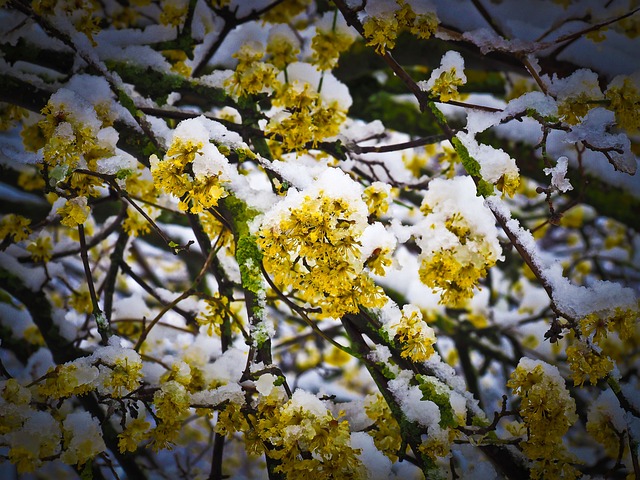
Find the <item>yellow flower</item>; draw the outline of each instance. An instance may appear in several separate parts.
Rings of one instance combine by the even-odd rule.
[[[378,394],[367,396],[365,400],[365,412],[368,417],[374,421],[373,428],[366,432],[373,438],[376,448],[386,455],[392,462],[396,462],[401,454],[402,439],[400,427],[393,416],[389,407],[382,395]]]
[[[540,361],[531,360],[525,357],[520,362],[507,383],[521,399],[519,412],[527,428],[527,439],[520,444],[526,456],[535,461],[532,471],[532,478],[562,478],[548,476],[560,472],[570,475],[576,470],[567,462],[572,460],[562,445],[562,438],[577,418],[575,411],[575,402],[567,390],[557,368]]]
[[[172,380],[162,384],[160,389],[154,393],[154,404],[156,408],[156,414],[158,418],[167,423],[174,423],[179,422],[188,415],[190,397],[185,387],[181,384],[174,380]]]
[[[9,214],[4,216],[0,222],[0,239],[4,239],[11,237],[12,241],[17,242],[24,240],[30,235],[31,231],[29,227],[31,220],[20,215],[13,214]]]
[[[377,53],[382,54],[388,49],[393,49],[399,32],[399,27],[398,22],[395,16],[387,15],[379,17],[370,16],[363,22],[364,35],[367,40],[367,46],[374,46]]]
[[[209,336],[213,335],[214,330],[217,335],[221,334],[220,328],[225,318],[228,318],[229,314],[229,302],[227,297],[221,296],[217,291],[211,299],[206,299],[205,302],[207,304],[206,313],[202,313],[196,317],[197,323],[202,326],[207,326],[207,332]]]
[[[193,69],[187,65],[186,62],[188,58],[187,54],[181,50],[163,50],[162,54],[171,64],[171,71],[176,73],[185,77],[189,77]]]
[[[431,89],[431,93],[438,98],[442,102],[446,102],[450,100],[458,98],[458,92],[457,87],[464,84],[463,80],[458,76],[455,68],[441,73],[439,77],[435,81],[434,85]]]
[[[311,45],[313,51],[311,59],[312,63],[320,70],[330,70],[337,66],[339,57],[341,53],[349,49],[355,39],[348,31],[344,31],[342,26],[336,25],[339,19],[337,9],[335,12],[326,14],[332,17],[324,17],[316,27],[316,32],[312,40]],[[322,20],[331,20],[331,26],[329,27],[328,22]]]
[[[264,55],[262,44],[254,43],[245,43],[240,48],[233,56],[238,59],[238,64],[232,76],[224,84],[229,88],[230,92],[240,97],[256,94],[277,87],[279,83],[276,78],[276,69],[274,65],[260,61]]]
[[[631,77],[625,76],[621,76],[614,78],[605,92],[605,96],[610,102],[610,108],[615,112],[617,121],[619,125],[630,133],[636,131],[640,126],[640,82],[637,74]]]
[[[143,417],[138,417],[127,424],[126,428],[118,435],[118,448],[120,453],[135,452],[141,442],[148,438],[150,434],[149,430],[151,425]]]
[[[439,20],[434,12],[417,15],[410,28],[410,32],[417,37],[421,39],[427,39],[431,37],[437,30]]]
[[[170,25],[174,27],[180,27],[184,21],[184,18],[187,13],[187,4],[173,1],[164,1],[162,7],[162,11],[159,20],[162,25]]]
[[[204,172],[196,171],[196,164],[200,165],[204,159],[208,160],[206,152],[212,155],[217,155],[217,160],[225,158],[215,146],[208,144],[206,151],[204,142],[178,137],[172,141],[164,160],[160,161],[156,156],[151,156],[151,173],[156,187],[181,199],[177,207],[181,210],[197,214],[203,213],[206,209],[216,206],[220,198],[228,195],[221,184],[226,181],[222,177],[222,172]]]
[[[69,302],[69,306],[73,308],[80,313],[91,313],[93,310],[93,305],[88,286],[83,285],[71,293],[71,296]]]
[[[27,473],[35,471],[35,469],[41,465],[41,462],[36,453],[29,449],[19,446],[14,446],[9,451],[9,461],[16,466],[18,473]]]
[[[50,260],[52,256],[53,251],[53,247],[51,241],[51,237],[47,236],[40,236],[32,242],[28,244],[26,248],[31,254],[32,259],[36,262],[43,261],[41,262],[46,262]]]
[[[95,389],[95,385],[92,382],[98,377],[98,370],[94,367],[89,366],[75,362],[71,362],[65,364],[56,366],[55,369],[50,368],[45,378],[44,383],[40,384],[38,389],[40,394],[55,399],[66,398],[72,395],[82,395]]]
[[[436,341],[435,333],[431,327],[429,327],[423,319],[420,310],[409,304],[403,307],[401,319],[398,324],[392,325],[395,330],[395,334],[398,339],[398,342],[402,347],[401,357],[408,358],[415,362],[425,362],[435,351],[433,347]]]
[[[56,213],[62,217],[61,224],[72,228],[76,227],[80,224],[84,224],[87,219],[90,212],[86,197],[76,197],[66,201],[64,206],[59,208]]]
[[[254,430],[251,434],[272,447],[264,452],[279,463],[275,470],[288,479],[307,479],[310,474],[319,475],[319,478],[363,479],[364,470],[357,455],[360,451],[352,448],[348,421],[340,421],[331,414],[315,396],[299,390],[286,403],[282,401],[280,396],[271,394],[260,401],[255,415],[251,415],[251,421]]]
[[[127,215],[122,225],[126,233],[134,237],[147,234],[151,231],[151,225],[147,219],[136,209],[130,205],[127,207]],[[144,205],[140,206],[150,218],[154,219],[158,217],[160,213],[160,210],[149,205]]]
[[[427,229],[419,241],[422,249],[419,275],[422,282],[431,288],[441,293],[440,303],[455,308],[464,308],[468,300],[472,298],[480,280],[496,262],[500,253],[495,235],[478,226],[478,222],[464,217],[461,211],[465,211],[467,202],[476,202],[478,197],[471,196],[462,201],[460,194],[455,201],[443,201],[443,194],[456,185],[464,183],[474,188],[473,184],[468,177],[457,177],[451,180],[439,179],[433,180],[420,208],[427,217]],[[441,229],[436,237],[446,239],[445,244],[430,241],[430,229]],[[483,208],[480,202],[479,207]]]
[[[374,182],[364,190],[363,198],[367,204],[369,210],[369,214],[374,217],[380,217],[388,211],[389,203],[389,188],[381,182]]]
[[[572,371],[572,377],[576,386],[582,386],[587,378],[588,378],[591,385],[595,385],[598,381],[606,376],[610,373],[614,366],[612,361],[608,356],[598,353],[586,344],[581,343],[568,347],[566,351],[567,355],[567,360]]]
[[[104,382],[104,386],[111,389],[113,397],[118,398],[138,388],[140,380],[142,376],[142,362],[130,361],[126,358],[117,358],[114,364],[109,366],[111,372],[108,377]]]
[[[23,118],[29,117],[28,111],[18,106],[10,104],[4,102],[0,102],[0,131],[7,131],[19,122]]]
[[[278,4],[274,7],[269,9],[263,16],[264,21],[276,24],[285,24],[289,23],[299,14],[304,11],[306,7],[310,4],[310,0],[288,0]]]
[[[269,62],[277,68],[281,70],[285,69],[288,64],[295,62],[300,51],[299,47],[291,42],[294,40],[289,36],[284,34],[271,35],[267,45],[266,52],[269,56]]]
[[[359,241],[365,226],[357,216],[357,212],[345,199],[326,196],[322,190],[313,196],[306,196],[298,206],[290,208],[286,214],[280,218],[278,224],[264,227],[258,232],[258,243],[263,251],[265,268],[279,288],[285,289],[292,288],[299,291],[303,299],[322,309],[321,316],[338,318],[344,314],[357,312],[360,305],[367,307],[380,307],[386,302],[382,290],[363,272]]]

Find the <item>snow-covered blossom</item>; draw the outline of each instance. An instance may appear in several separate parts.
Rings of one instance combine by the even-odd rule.
[[[299,292],[306,301],[321,306],[322,316],[338,318],[348,312],[356,312],[360,305],[370,307],[381,306],[385,301],[380,290],[364,272],[364,261],[359,242],[367,223],[367,207],[359,194],[360,188],[339,170],[329,169],[322,174],[312,186],[300,192],[291,189],[284,200],[267,214],[262,222],[258,243],[263,251],[265,268],[279,287],[286,290],[291,288]]]
[[[500,258],[501,252],[493,219],[480,198],[476,196],[475,185],[470,177],[457,177],[450,180],[438,179],[432,180],[422,203],[421,210],[426,218],[416,225],[419,237],[417,242],[421,249],[420,279],[427,285],[441,292],[441,303],[453,306],[463,305],[465,301],[471,298],[480,278],[486,275],[486,271]]]
[[[419,82],[418,84],[422,90],[429,92],[435,97],[444,102],[449,100],[458,98],[458,93],[457,88],[466,83],[467,78],[464,72],[464,59],[457,51],[449,51],[442,57],[440,66],[433,70],[428,80]]]

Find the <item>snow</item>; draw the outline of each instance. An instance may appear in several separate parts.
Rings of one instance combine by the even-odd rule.
[[[564,177],[567,175],[568,162],[568,158],[565,156],[563,156],[558,159],[555,167],[543,169],[546,175],[551,175],[551,185],[556,189],[561,192],[566,192],[574,189],[573,187],[568,179]]]
[[[327,409],[324,403],[316,396],[302,389],[298,389],[293,393],[288,406],[291,410],[302,409],[317,417],[324,417],[327,413]]]
[[[338,168],[329,168],[322,172],[314,182],[307,188],[301,191],[291,188],[287,192],[286,197],[272,208],[265,216],[262,223],[263,228],[276,227],[280,223],[282,216],[288,215],[289,210],[297,208],[307,197],[314,198],[321,195],[330,198],[339,198],[347,201],[353,211],[351,218],[364,227],[368,213],[366,205],[361,197],[363,188]]]
[[[125,347],[120,344],[124,341],[115,335],[110,337],[108,346],[102,346],[97,348],[92,355],[91,360],[101,362],[110,365],[114,365],[119,362],[131,365],[141,363],[141,357],[136,351],[129,347]]]
[[[380,222],[376,222],[366,227],[360,239],[361,245],[361,251],[363,258],[367,258],[373,254],[375,249],[388,250],[390,254],[394,251],[397,243],[395,236]]]
[[[422,400],[423,393],[418,386],[409,384],[412,377],[411,372],[401,371],[400,375],[388,382],[388,387],[408,420],[416,422],[421,426],[434,429],[439,431],[439,423],[441,418],[438,406],[433,402],[429,400]]]
[[[637,169],[637,159],[635,155],[631,150],[631,144],[628,136],[623,133],[609,133],[607,129],[615,124],[615,114],[610,110],[600,107],[592,109],[587,113],[582,122],[572,127],[565,141],[570,143],[581,142],[585,143],[588,148],[608,150],[610,161],[616,169],[628,174],[634,175]]]
[[[255,385],[258,392],[265,397],[268,396],[274,387],[274,382],[276,381],[277,377],[271,374],[266,374],[260,375],[259,379],[255,381]]]
[[[558,115],[557,103],[553,98],[540,92],[535,91],[533,92],[528,92],[510,101],[504,106],[498,101],[488,106],[501,109],[501,111],[493,112],[488,112],[484,110],[471,108],[467,110],[467,124],[465,128],[469,134],[474,134],[482,132],[488,128],[498,124],[504,120],[513,117],[530,109],[535,110],[541,117],[554,117]],[[487,105],[483,101],[482,105]]]
[[[368,16],[377,17],[386,17],[390,16],[394,13],[400,8],[396,3],[384,0],[370,0],[366,2],[364,10]]]
[[[580,164],[578,164],[578,155],[573,144],[569,144],[566,140],[566,133],[556,131],[552,131],[548,137],[547,148],[548,155],[552,157],[558,158],[562,156],[567,156],[569,160],[569,166],[573,168],[583,168],[586,173],[609,185],[614,188],[620,188],[633,197],[640,198],[640,175],[632,175],[616,170],[612,164],[606,159],[602,153],[587,149],[580,154]],[[636,171],[638,161],[636,157]]]
[[[38,292],[47,280],[46,273],[43,267],[33,267],[20,263],[17,259],[17,255],[12,255],[11,253],[16,251],[16,247],[12,246],[4,252],[0,252],[0,264],[4,270],[6,270],[17,277],[28,289],[34,292]],[[21,255],[23,252],[21,249],[20,251]]]
[[[390,460],[375,447],[372,437],[366,433],[362,432],[351,432],[351,444],[352,448],[362,450],[358,457],[366,469],[366,478],[373,480],[386,480],[396,478],[392,473],[392,465]]]
[[[237,404],[243,404],[245,400],[245,395],[241,386],[236,383],[228,383],[228,384],[212,389],[199,391],[191,394],[191,404],[198,405],[204,405],[213,407],[217,406],[226,401]]]
[[[476,141],[475,136],[469,133],[458,132],[456,136],[468,150],[469,155],[479,163],[481,168],[480,173],[483,179],[490,183],[496,183],[503,176],[517,176],[519,171],[515,161],[508,153],[501,149],[492,147],[484,144],[480,144]]]
[[[237,382],[241,377],[246,365],[247,353],[237,348],[230,348],[219,357],[210,368],[209,373],[213,378],[219,382],[227,382],[225,383]]]

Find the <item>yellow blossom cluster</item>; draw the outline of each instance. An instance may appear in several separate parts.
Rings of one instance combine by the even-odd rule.
[[[552,92],[557,96],[559,117],[564,121],[572,125],[578,124],[594,106],[594,102],[599,102],[605,98],[600,88],[597,75],[592,72],[588,72],[584,70],[580,70],[563,80],[558,82],[559,86],[554,86]]]
[[[316,32],[312,40],[311,46],[313,51],[311,58],[311,62],[320,70],[330,70],[336,67],[341,53],[347,51],[354,41],[355,37],[348,29],[342,18],[336,10],[325,15],[316,25]]]
[[[184,23],[184,19],[187,13],[188,5],[185,1],[166,0],[162,2],[162,9],[159,20],[162,25],[169,25],[175,27],[180,27]]]
[[[311,0],[289,0],[276,4],[274,7],[269,9],[263,16],[264,21],[277,24],[285,24],[289,23],[299,14],[304,11],[311,2]]]
[[[638,306],[631,308],[624,308],[618,307],[611,311],[594,312],[581,319],[580,324],[581,333],[586,337],[590,343],[579,343],[568,348],[567,355],[576,381],[581,384],[588,377],[592,384],[609,373],[613,367],[613,361],[619,362],[628,357],[629,353],[635,351],[640,343],[640,325],[638,321]]]
[[[130,196],[142,199],[146,203],[138,205],[150,219],[155,220],[161,213],[160,209],[155,207],[150,203],[155,201],[158,195],[158,190],[155,186],[149,170],[145,170],[141,164],[138,164],[135,169],[126,171],[126,176],[124,180],[124,188]],[[144,235],[152,230],[148,220],[144,215],[131,205],[127,206],[127,215],[123,223],[123,227],[126,233],[132,236]]]
[[[44,396],[55,399],[67,398],[73,395],[78,396],[96,390],[102,395],[107,395],[114,398],[119,398],[136,389],[139,385],[142,374],[142,363],[140,357],[133,350],[115,349],[111,346],[98,348],[90,357],[84,357],[49,369],[42,382],[38,383],[38,393]]]
[[[49,176],[58,181],[68,176],[78,165],[82,159],[95,159],[109,154],[98,144],[97,135],[101,127],[107,123],[107,119],[99,118],[95,107],[73,92],[69,90],[62,89],[52,96],[42,111],[44,118],[37,124],[45,141],[43,153],[45,165],[51,169]]]
[[[84,75],[76,75],[69,83],[69,88],[62,88],[52,95],[42,111],[43,118],[37,123],[24,122],[22,133],[25,148],[32,151],[41,151],[43,161],[37,165],[41,177],[37,179],[31,172],[21,180],[31,188],[44,188],[46,179],[50,186],[65,190],[66,204],[57,210],[63,225],[74,228],[86,221],[90,212],[86,198],[101,195],[98,187],[104,182],[99,176],[77,171],[81,169],[97,172],[99,160],[113,156],[118,135],[112,126],[117,116],[112,107],[112,94],[105,79]],[[58,190],[48,199],[52,202],[62,193]],[[96,88],[89,91],[89,85]],[[85,92],[80,95],[77,91]]]
[[[188,57],[186,53],[182,50],[172,49],[174,50],[166,50],[162,51],[162,55],[171,63],[171,71],[176,73],[185,77],[189,77],[191,75],[192,69],[187,63]]]
[[[226,81],[225,85],[231,94],[241,97],[263,93],[269,93],[274,110],[264,131],[271,137],[280,142],[285,151],[305,151],[311,145],[315,147],[320,140],[337,135],[340,127],[346,119],[346,112],[349,106],[344,99],[340,99],[321,93],[323,83],[331,82],[324,90],[344,90],[344,85],[336,85],[337,81],[329,71],[320,75],[313,65],[296,61],[300,49],[299,42],[287,26],[276,26],[270,33],[266,51],[268,59],[264,62],[265,52],[260,42],[246,42],[233,55],[238,61],[235,71]]]
[[[0,240],[4,240],[8,239],[14,242],[18,242],[26,239],[31,234],[30,223],[31,225],[31,220],[23,216],[14,214],[9,214],[2,217],[0,221]]]
[[[410,359],[415,362],[425,362],[434,352],[433,346],[436,341],[435,333],[431,327],[423,320],[422,314],[418,308],[412,305],[408,304],[402,308],[402,315],[398,323],[392,326],[399,344],[402,346],[401,356]]]
[[[582,342],[578,342],[575,344],[567,347],[566,351],[568,364],[572,372],[572,377],[575,385],[582,386],[587,378],[591,385],[595,385],[598,381],[610,373],[614,365],[611,359],[607,356],[598,351],[592,346]]]
[[[273,105],[281,110],[272,117],[266,127],[265,132],[269,135],[280,141],[284,150],[289,151],[295,150],[304,152],[310,143],[312,147],[323,139],[337,135],[340,127],[346,119],[346,109],[336,100],[327,102],[313,85],[305,81],[292,80],[279,85],[276,89],[272,101]],[[303,69],[310,65],[295,63],[295,70]]]
[[[330,196],[321,190],[313,195],[304,195],[300,203],[289,208],[276,218],[264,223],[258,234],[258,243],[264,254],[264,267],[279,288],[297,290],[302,299],[321,309],[320,316],[338,318],[347,313],[357,313],[360,306],[373,308],[382,306],[386,301],[382,291],[363,270],[363,260],[359,246],[359,240],[366,224],[361,217],[361,213],[346,199],[339,196]]]
[[[229,318],[229,301],[227,297],[223,296],[216,292],[212,298],[205,300],[206,306],[206,311],[197,316],[196,320],[199,325],[207,327],[207,334],[210,336],[214,334],[219,335],[221,334],[221,326],[225,318]]]
[[[151,226],[147,218],[130,204],[127,209],[127,215],[122,225],[125,232],[130,235],[133,236],[145,235],[151,231]],[[154,220],[160,215],[160,210],[150,205],[146,204],[139,207],[145,212],[146,216]]]
[[[62,450],[60,458],[64,462],[70,465],[76,465],[80,467],[84,465],[106,449],[102,434],[102,430],[98,421],[89,414],[89,412],[80,411],[68,414],[62,423],[63,437]]]
[[[640,75],[636,74],[632,76],[619,76],[613,79],[605,92],[605,97],[610,103],[609,108],[615,112],[616,120],[619,125],[630,133],[636,132],[640,127]]]
[[[163,160],[159,160],[155,155],[151,157],[151,172],[156,188],[181,199],[177,207],[181,210],[197,214],[217,205],[219,200],[227,195],[222,185],[227,179],[224,172],[225,158],[215,145],[207,139],[197,138],[187,138],[176,135],[173,140]]]
[[[72,0],[55,1],[49,0],[33,0],[31,4],[35,12],[43,16],[65,15],[78,31],[85,34],[95,46],[93,35],[100,32],[100,17],[98,14],[100,7],[100,3],[94,0],[79,2]]]
[[[390,8],[378,14],[368,16],[363,23],[364,35],[367,40],[367,45],[375,47],[376,51],[381,54],[388,50],[393,49],[397,38],[402,30],[407,30],[412,34],[422,39],[428,39],[436,31],[439,21],[434,11],[426,11],[415,12],[410,4],[402,0],[396,0],[396,6],[389,2]]]
[[[58,458],[67,464],[81,466],[106,449],[99,424],[88,412],[70,412],[64,409],[56,409],[51,412],[42,409],[43,404],[42,391],[36,387],[24,386],[14,378],[0,382],[0,433],[2,437],[1,445],[9,447],[8,458],[16,467],[19,473],[33,472],[45,462]]]
[[[291,30],[289,26],[285,26],[285,30],[278,27],[272,27],[269,37],[266,50],[270,63],[280,70],[286,69],[287,65],[297,61],[297,57],[300,52],[299,42]]]
[[[21,119],[25,118],[29,116],[28,110],[18,106],[2,102],[0,102],[0,131],[6,131],[15,126]]]
[[[367,204],[370,216],[378,218],[387,213],[389,207],[390,193],[390,188],[388,185],[381,182],[373,182],[372,184],[364,189],[363,198]]]
[[[401,452],[402,442],[401,429],[394,417],[387,403],[380,393],[374,395],[370,395],[366,397],[364,405],[366,415],[374,421],[373,428],[366,431],[373,438],[376,448],[386,455],[392,462],[398,461]]]
[[[605,452],[608,457],[617,461],[622,460],[630,466],[630,471],[633,467],[628,464],[632,464],[628,440],[629,432],[624,416],[617,399],[611,390],[607,390],[602,392],[596,401],[591,405],[587,414],[587,432],[599,443],[604,447]]]
[[[419,86],[424,90],[429,92],[432,97],[442,102],[445,102],[459,98],[458,87],[463,85],[468,81],[464,72],[464,58],[457,52],[448,50],[442,58],[440,67],[433,70],[428,80],[418,82]]]
[[[50,368],[45,377],[44,382],[39,385],[39,393],[44,396],[56,399],[69,397],[73,395],[82,395],[94,390],[96,386],[92,383],[98,377],[98,372],[95,368],[82,368],[85,366],[72,362],[63,365],[59,365],[54,368]]]
[[[128,393],[136,389],[139,385],[142,374],[142,363],[139,361],[132,361],[126,358],[116,358],[111,365],[107,365],[107,374],[102,386],[102,391],[107,392],[115,398],[119,398]]]
[[[185,386],[175,380],[170,380],[162,384],[159,390],[154,393],[154,404],[156,408],[156,416],[159,421],[151,433],[152,442],[152,446],[155,451],[171,447],[175,442],[180,434],[182,423],[188,416],[190,407],[190,396]]]
[[[88,205],[87,198],[83,196],[68,199],[64,205],[57,210],[57,214],[61,216],[61,224],[73,228],[77,227],[80,224],[84,224],[90,213],[90,209]]]
[[[248,415],[251,427],[247,435],[254,440],[255,447],[261,450],[260,444],[269,446],[265,453],[280,463],[274,469],[286,478],[292,480],[307,480],[310,475],[322,479],[364,479],[365,470],[357,454],[361,452],[351,447],[350,431],[348,422],[335,417],[315,396],[300,390],[296,391],[291,399],[284,403],[276,388],[270,395],[261,399],[258,405],[256,413]]]
[[[446,248],[441,248],[423,256],[419,271],[421,281],[430,287],[442,291],[440,303],[453,307],[462,307],[473,295],[474,288],[478,286],[479,280],[486,276],[487,270],[494,265],[497,259],[493,249],[487,243],[484,236],[471,230],[470,224],[459,214],[455,214],[447,219],[444,226],[451,233],[457,237],[457,244]],[[420,208],[424,212],[429,212],[429,207],[425,204]]]
[[[455,70],[449,70],[441,73],[435,82],[431,90],[431,93],[443,102],[446,102],[453,99],[457,99],[458,95],[457,87],[463,85],[464,82]]]
[[[127,424],[125,428],[118,436],[118,448],[121,453],[132,452],[136,451],[140,443],[149,437],[151,424],[145,420],[141,415],[140,417],[133,419]]]
[[[541,361],[531,360],[525,357],[521,359],[517,367],[511,375],[507,384],[521,399],[519,413],[527,428],[527,439],[519,444],[523,451],[533,462],[531,473],[532,479],[557,478],[578,478],[579,472],[570,464],[571,458],[562,445],[562,439],[570,427],[577,419],[575,403],[565,386],[564,381],[556,368]]]
[[[239,61],[234,72],[225,83],[230,92],[240,97],[256,94],[275,88],[279,83],[276,78],[277,70],[274,64],[263,62],[264,52],[262,44],[255,42],[245,42],[233,56]]]
[[[419,447],[419,451],[433,460],[440,458],[444,458],[450,454],[453,441],[459,436],[459,432],[455,429],[442,429],[434,433],[430,432],[426,439],[421,444]]]
[[[26,248],[31,255],[32,260],[35,262],[45,262],[49,261],[52,257],[53,251],[53,247],[51,237],[47,235],[40,235],[28,244]]]

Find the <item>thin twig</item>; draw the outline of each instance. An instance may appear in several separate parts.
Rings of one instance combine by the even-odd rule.
[[[108,322],[99,305],[88,259],[88,252],[87,248],[84,228],[84,224],[78,224],[79,241],[81,250],[80,254],[83,265],[92,304],[92,314],[96,321],[99,333],[101,337],[101,344],[106,345],[111,334]]]

